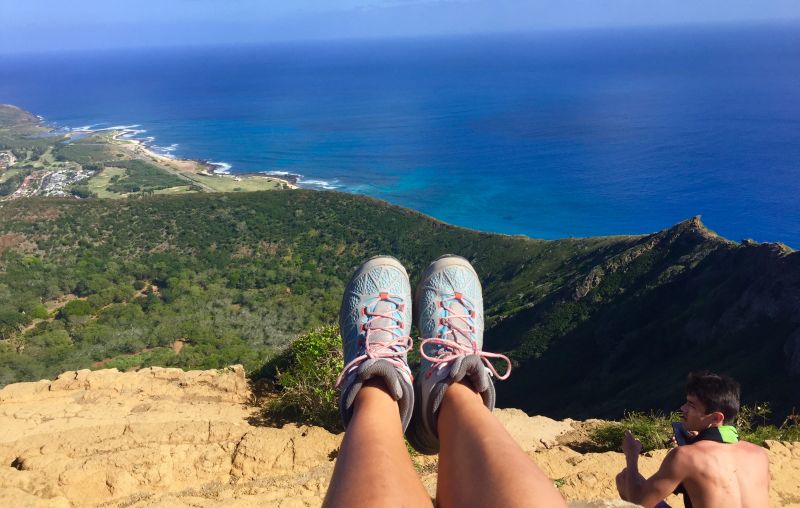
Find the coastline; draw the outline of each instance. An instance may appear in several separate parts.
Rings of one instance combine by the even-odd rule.
[[[274,174],[257,173],[233,174],[226,173],[230,167],[227,163],[174,157],[157,151],[145,140],[133,137],[145,131],[134,128],[139,126],[119,126],[107,128],[95,129],[88,126],[68,130],[67,137],[72,140],[77,138],[107,133],[107,139],[112,145],[128,154],[132,158],[144,160],[187,180],[209,191],[217,191],[210,179],[225,179],[228,184],[249,182],[257,184],[267,182],[288,189],[299,189],[295,175],[278,173]],[[154,138],[147,138],[151,143]]]
[[[658,226],[642,227],[632,218],[623,219],[634,225],[628,228],[604,226],[599,232],[572,231],[571,223],[564,227],[565,215],[555,215],[537,231],[525,231],[516,215],[498,217],[490,214],[480,221],[481,214],[473,214],[469,222],[462,220],[445,205],[431,204],[430,200],[416,201],[415,181],[412,175],[398,187],[371,185],[352,177],[345,166],[323,180],[314,175],[308,178],[298,173],[291,173],[280,166],[264,169],[257,157],[238,159],[237,152],[224,152],[237,167],[233,169],[225,162],[218,162],[218,155],[208,152],[205,145],[186,140],[187,146],[179,149],[173,138],[160,144],[144,124],[82,123],[77,127],[57,123],[10,105],[23,120],[21,124],[34,133],[33,137],[66,139],[68,144],[78,143],[85,138],[92,138],[88,144],[104,144],[118,157],[145,161],[183,180],[185,185],[172,183],[175,187],[156,189],[154,194],[173,194],[199,191],[214,192],[242,192],[281,189],[333,190],[366,195],[437,217],[441,221],[469,229],[546,239],[618,235],[620,231],[632,231],[640,235],[657,230]],[[2,201],[35,195],[52,196],[80,195],[70,193],[70,186],[85,179],[93,196],[117,198],[127,196],[125,192],[105,192],[110,179],[118,177],[124,169],[114,167],[103,173],[84,175],[77,172],[80,167],[75,161],[55,162],[51,154],[45,154],[41,161],[31,160],[30,169],[35,170],[31,177],[20,184],[20,192],[0,197]],[[552,204],[556,210],[565,204],[540,191],[541,200],[532,202],[531,210]],[[688,215],[702,214],[719,225],[718,210],[693,206]],[[305,172],[302,166],[289,161],[285,168]],[[6,172],[5,179],[11,178],[21,170]],[[752,235],[738,235],[741,239],[759,238]],[[738,238],[729,232],[721,231],[728,238]],[[580,215],[579,208],[565,217]],[[199,153],[210,159],[191,158]],[[798,242],[777,240],[792,246]],[[0,160],[0,168],[11,165]],[[513,223],[514,227],[506,227],[503,221]],[[751,214],[750,210],[741,210],[742,215]],[[44,186],[52,187],[56,191],[50,192]],[[105,162],[115,160],[111,154]],[[670,221],[680,220],[683,216],[678,216]],[[167,133],[158,137],[172,137]],[[419,188],[426,189],[424,181]],[[487,189],[496,191],[500,186]],[[329,167],[319,173],[324,175]]]

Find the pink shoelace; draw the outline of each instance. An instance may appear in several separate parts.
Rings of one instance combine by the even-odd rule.
[[[461,356],[470,355],[478,355],[489,370],[498,380],[506,380],[510,375],[512,366],[509,358],[502,354],[486,352],[481,350],[474,338],[476,328],[473,321],[476,315],[473,304],[460,293],[455,293],[453,297],[441,299],[438,306],[447,312],[447,316],[440,319],[439,324],[448,328],[440,337],[420,339],[420,352],[422,357],[431,362],[433,366],[438,367]],[[500,376],[490,361],[491,357],[504,360],[508,367],[504,375]],[[442,346],[434,357],[427,355],[423,347],[427,344],[434,344]],[[446,304],[453,301],[460,303],[463,308],[467,310],[468,314],[459,314]],[[464,340],[469,344],[463,344]]]
[[[359,340],[359,345],[364,345],[365,353],[356,357],[345,366],[337,379],[335,387],[339,388],[344,379],[345,375],[367,359],[383,359],[406,373],[414,380],[407,363],[401,358],[414,343],[409,335],[400,335],[396,332],[404,329],[403,322],[395,317],[394,313],[398,312],[402,315],[405,310],[405,304],[401,298],[388,295],[388,293],[380,293],[377,300],[372,306],[373,311],[367,307],[362,307],[362,315],[367,316],[369,320],[361,325],[361,331],[366,332],[364,339]],[[377,331],[382,331],[391,334],[395,339],[388,341],[372,342],[372,334]],[[386,313],[374,312],[379,301],[391,302],[396,308]],[[374,321],[381,318],[391,320],[391,325],[378,326]]]

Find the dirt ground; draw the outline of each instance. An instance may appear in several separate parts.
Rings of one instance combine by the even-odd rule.
[[[128,507],[248,506],[319,507],[326,491],[342,436],[314,427],[290,425],[279,428],[265,426],[259,418],[242,368],[238,366],[222,371],[190,371],[156,368],[124,373],[112,370],[66,372],[55,380],[9,385],[0,391],[0,465],[0,498],[5,506],[77,506]],[[572,507],[628,506],[618,500],[614,484],[614,475],[624,466],[621,453],[579,453],[568,446],[594,422],[557,421],[513,409],[497,410],[497,416],[523,448],[553,480]],[[800,444],[785,444],[769,443],[772,479],[771,507],[800,507]],[[428,492],[435,494],[437,457],[413,457]],[[654,472],[666,452],[661,450],[643,458],[641,467],[645,474]],[[672,506],[683,506],[677,498],[668,500]]]

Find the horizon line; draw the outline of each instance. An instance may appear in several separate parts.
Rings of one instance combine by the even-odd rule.
[[[466,37],[485,38],[508,36],[524,37],[529,36],[544,36],[562,34],[597,34],[650,30],[669,31],[683,29],[695,30],[700,29],[722,29],[772,27],[776,26],[791,27],[800,24],[800,16],[793,18],[727,21],[704,21],[677,23],[601,26],[538,28],[526,30],[505,30],[476,32],[466,31],[434,34],[396,35],[379,36],[369,35],[342,37],[332,36],[268,39],[260,41],[227,41],[213,42],[205,41],[181,43],[126,45],[114,47],[100,47],[46,48],[15,50],[7,50],[0,47],[0,56],[26,56],[62,54],[97,53],[106,53],[150,50],[171,50],[252,48],[269,46],[276,47],[289,47],[298,45],[339,43],[343,44],[363,42],[395,42],[428,41],[461,39]]]

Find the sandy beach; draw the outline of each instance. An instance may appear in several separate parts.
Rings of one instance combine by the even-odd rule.
[[[262,190],[278,188],[295,189],[299,187],[289,179],[278,176],[270,176],[258,174],[241,174],[233,175],[220,173],[214,171],[216,164],[200,160],[176,158],[155,152],[141,140],[125,136],[135,135],[138,131],[123,128],[108,131],[106,139],[130,158],[145,160],[159,167],[191,182],[210,192],[239,189],[246,190]],[[98,135],[98,130],[73,130],[70,134]]]

